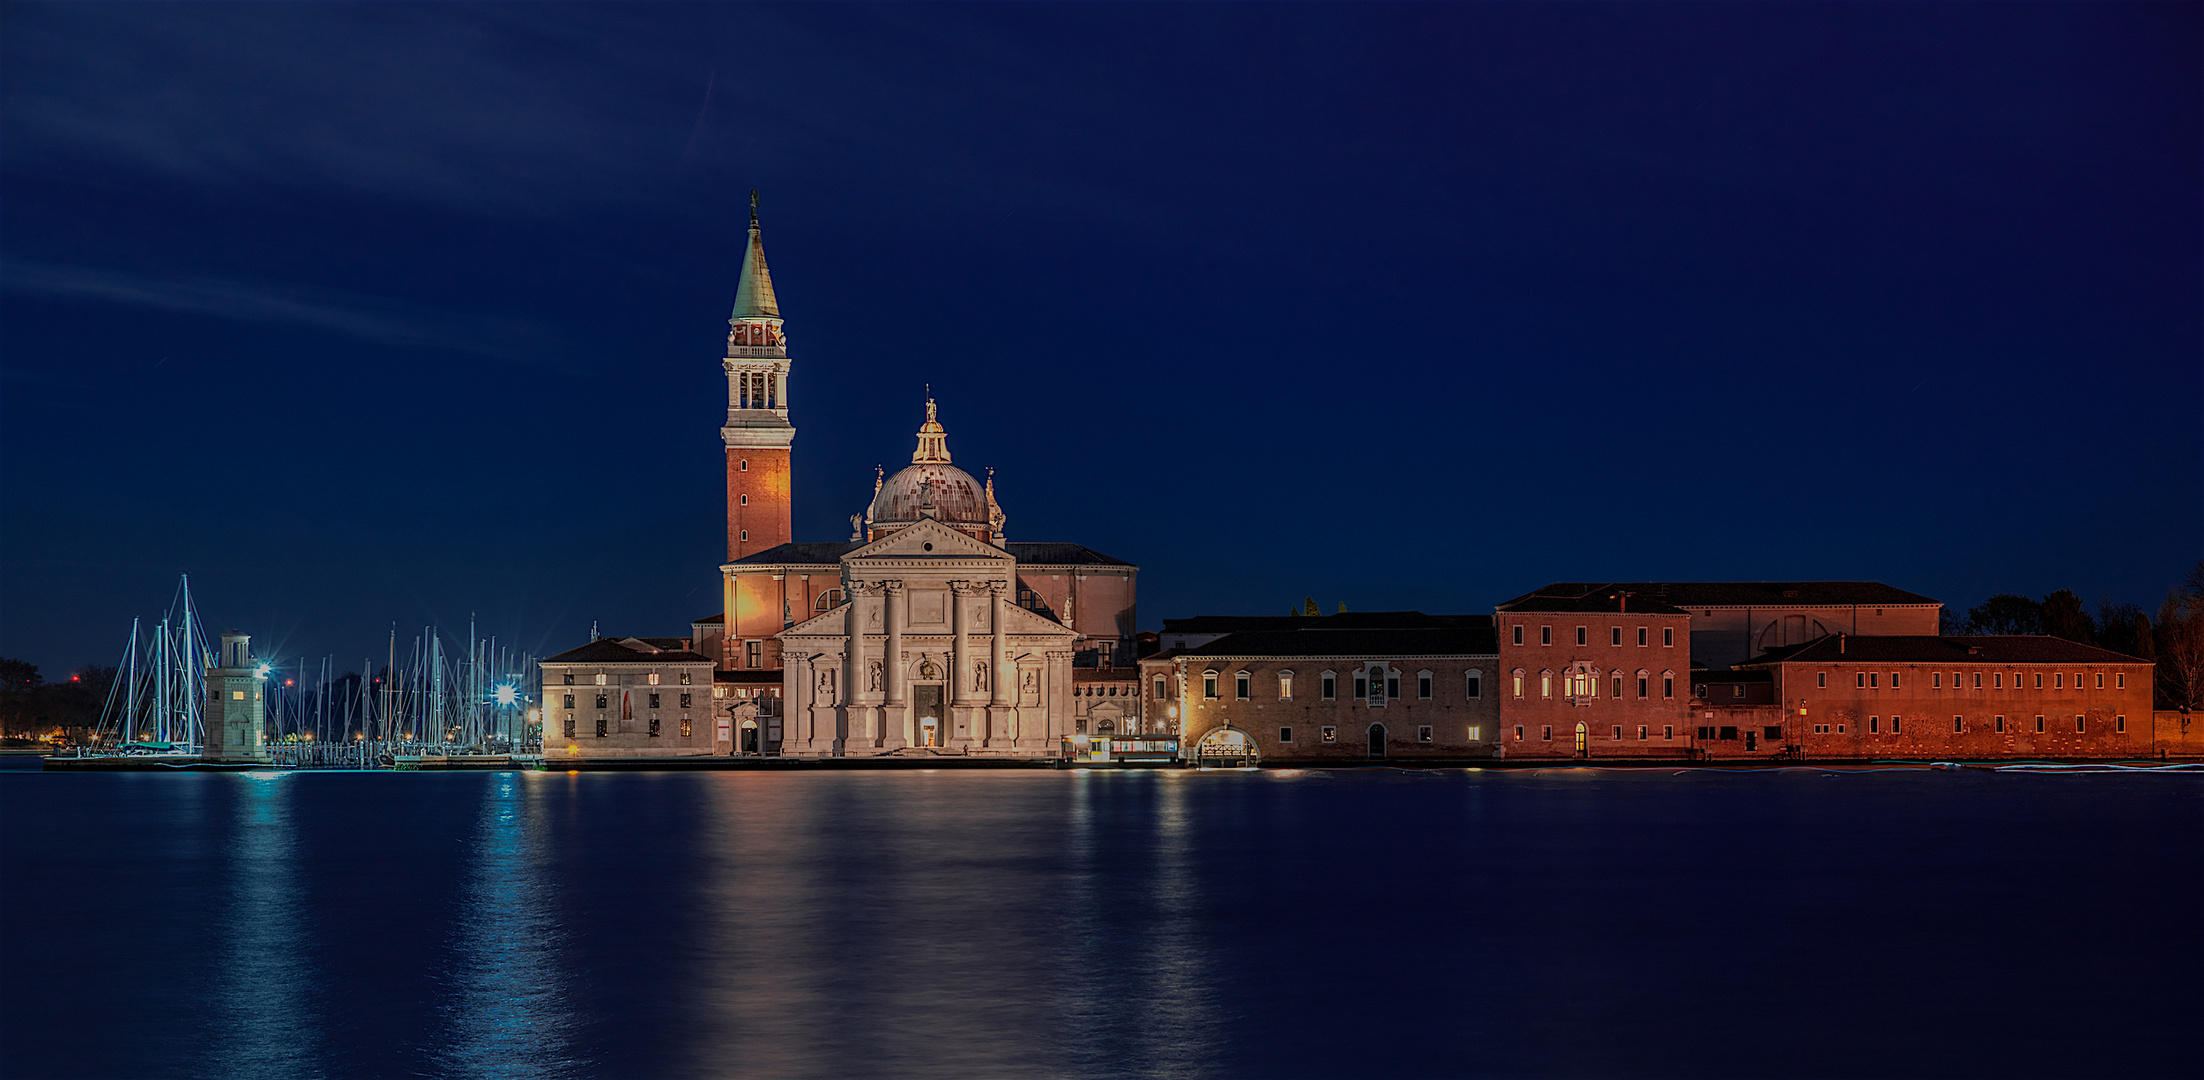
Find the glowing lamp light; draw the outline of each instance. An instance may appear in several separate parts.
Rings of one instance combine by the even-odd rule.
[[[496,687],[494,692],[496,701],[499,705],[509,707],[517,703],[517,690],[512,684],[503,684]]]
[[[261,663],[254,668],[254,677],[258,679],[264,679],[268,677],[272,669],[269,664]]]

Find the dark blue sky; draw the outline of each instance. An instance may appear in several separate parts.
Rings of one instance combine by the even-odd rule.
[[[1078,541],[1142,565],[1142,624],[1194,613],[1278,613],[1306,594],[1359,609],[1479,610],[1551,579],[1879,578],[1956,603],[2060,588],[2152,605],[2204,550],[2204,9],[2194,4],[1727,4],[806,6],[63,5],[0,5],[0,652],[54,667],[113,660],[132,614],[155,614],[188,570],[207,616],[284,655],[380,656],[389,626],[483,627],[545,651],[606,631],[671,634],[714,608],[723,542],[720,357],[750,188],[762,189],[768,249],[793,343],[797,536],[840,540],[869,495],[873,465],[906,462],[931,381],[960,466],[995,468],[1013,539]]]

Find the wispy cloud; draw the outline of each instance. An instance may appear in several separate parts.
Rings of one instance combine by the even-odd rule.
[[[433,349],[503,359],[535,358],[544,355],[554,337],[546,328],[524,320],[455,315],[396,300],[335,290],[301,287],[277,287],[213,278],[162,278],[106,269],[54,265],[10,259],[0,266],[0,287],[11,293],[117,304],[221,318],[241,322],[301,326],[391,346]]]

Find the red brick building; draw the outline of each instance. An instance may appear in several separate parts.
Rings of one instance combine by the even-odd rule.
[[[1498,660],[1504,682],[1500,704],[1501,752],[1505,758],[1682,758],[1689,747],[1690,615],[1678,607],[1640,596],[1620,586],[1557,583],[1497,606]]]

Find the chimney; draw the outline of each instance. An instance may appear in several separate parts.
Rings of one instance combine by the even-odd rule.
[[[1846,635],[1843,631],[1838,634],[1839,651],[1840,655],[1844,655],[1846,648]]]

